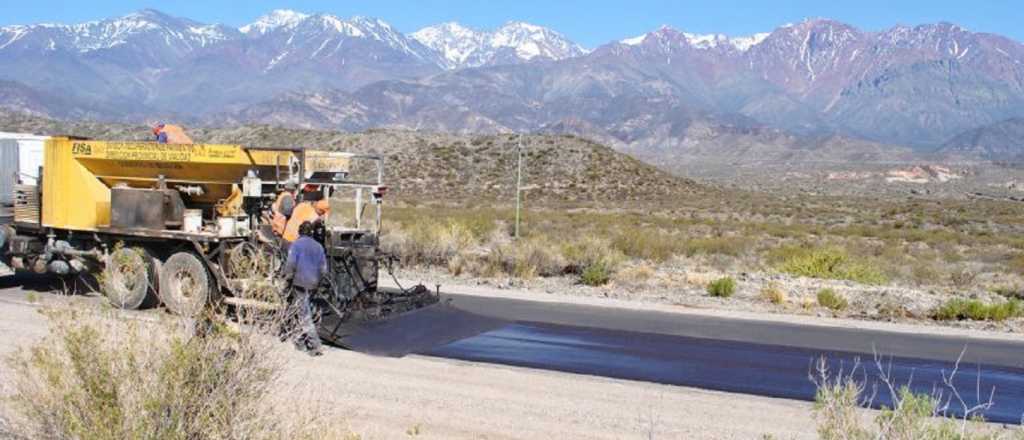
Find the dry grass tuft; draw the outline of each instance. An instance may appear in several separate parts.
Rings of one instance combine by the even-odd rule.
[[[236,331],[214,320],[200,325],[198,332],[189,331],[182,323],[168,320],[141,323],[114,312],[50,309],[45,312],[51,324],[52,333],[38,344],[14,354],[7,362],[14,380],[9,419],[14,432],[27,438],[51,438],[109,440],[132,438],[177,439],[296,439],[353,438],[350,434],[329,426],[322,412],[303,406],[290,407],[274,404],[286,392],[280,379],[285,363],[276,353],[274,340],[254,332]]]
[[[616,282],[628,284],[642,284],[647,283],[656,275],[656,269],[651,264],[644,262],[639,262],[641,263],[632,264],[618,270],[615,274],[614,279]]]
[[[774,283],[770,283],[760,290],[760,295],[762,299],[773,304],[778,305],[784,304],[788,301],[788,297],[778,284]]]

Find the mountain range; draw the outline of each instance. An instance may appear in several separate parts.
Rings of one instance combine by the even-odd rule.
[[[653,160],[683,161],[757,154],[782,160],[797,154],[833,154],[840,144],[850,157],[905,155],[909,147],[919,152],[952,152],[996,160],[1019,156],[1024,150],[1012,137],[1007,147],[968,146],[971,131],[991,131],[1024,115],[1024,45],[1007,37],[970,31],[950,23],[895,27],[873,33],[830,19],[811,19],[750,36],[700,35],[665,27],[588,50],[549,28],[514,21],[494,30],[479,30],[450,22],[404,34],[381,19],[276,10],[241,28],[195,22],[149,9],[117,18],[72,25],[43,24],[0,27],[0,107],[49,117],[117,120],[172,119],[194,124],[264,123],[299,127],[356,130],[383,127],[459,132],[555,132],[585,136]]]

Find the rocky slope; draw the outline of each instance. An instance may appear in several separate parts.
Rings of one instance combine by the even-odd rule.
[[[1024,118],[1013,118],[993,124],[970,130],[957,136],[946,143],[939,153],[969,159],[977,159],[1010,162],[1021,162],[1024,158]]]

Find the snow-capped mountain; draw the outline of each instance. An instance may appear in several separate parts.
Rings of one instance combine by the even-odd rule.
[[[309,15],[289,10],[276,10],[260,18],[255,22],[240,28],[241,32],[254,39],[271,39],[284,37],[286,46],[291,46],[297,43],[310,42],[318,44],[312,56],[324,56],[329,53],[333,42],[337,52],[343,44],[343,40],[365,40],[383,44],[392,49],[416,58],[428,60],[435,56],[431,50],[422,46],[387,23],[379,19],[358,16],[347,19],[328,14]]]
[[[104,114],[134,120],[151,115],[188,115],[202,121],[219,114],[227,121],[318,125],[359,129],[380,126],[402,126],[471,131],[480,129],[528,131],[559,126],[588,127],[624,142],[662,148],[686,144],[678,138],[694,131],[690,124],[711,118],[738,130],[760,126],[804,135],[825,136],[836,134],[923,147],[939,145],[958,133],[1024,115],[1024,44],[998,35],[974,32],[949,23],[903,26],[871,33],[834,20],[812,19],[750,36],[700,35],[665,26],[638,37],[615,41],[589,52],[553,30],[516,21],[489,32],[451,23],[432,26],[407,35],[380,19],[276,10],[240,28],[201,23],[146,10],[116,18],[73,25],[44,24],[0,27],[0,94],[10,98],[6,105],[55,116]]]
[[[383,20],[356,16],[350,19],[344,19],[330,14],[319,14],[309,15],[287,10],[276,10],[248,25],[241,27],[240,31],[250,39],[255,51],[270,57],[264,67],[265,71],[284,68],[288,65],[318,63],[341,68],[344,64],[362,59],[371,64],[380,63],[414,64],[436,68],[445,62],[435,52],[397,30]],[[422,68],[416,70],[420,73],[424,73]]]
[[[417,41],[441,54],[445,61],[445,68],[455,69],[527,62],[537,60],[551,60],[556,61],[585,55],[587,51],[561,34],[546,28],[522,22],[510,22],[493,31],[483,31],[470,28],[451,22],[419,30],[411,35]]]
[[[52,24],[22,25],[5,26],[0,29],[0,50],[12,53],[47,52],[69,52],[83,54],[121,49],[159,64],[163,61],[168,63],[173,58],[184,56],[196,50],[239,38],[241,34],[235,29],[226,26],[205,24],[186,19],[173,17],[154,10],[147,9],[121,17],[72,25]]]
[[[641,45],[651,37],[656,38],[667,33],[674,33],[680,35],[687,43],[695,48],[704,49],[729,48],[739,51],[744,52],[765,40],[771,33],[759,33],[748,36],[740,37],[730,37],[723,34],[695,34],[682,32],[668,26],[663,26],[659,31],[641,35],[636,37],[625,39],[620,41],[621,44],[629,46],[637,46]]]
[[[290,10],[274,10],[250,24],[241,27],[239,30],[243,33],[250,35],[262,35],[277,29],[293,27],[305,20],[310,15]]]

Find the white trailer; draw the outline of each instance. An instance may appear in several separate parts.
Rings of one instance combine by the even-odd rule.
[[[31,134],[19,133],[0,132],[0,224],[8,224],[13,217],[14,193],[15,184],[34,185],[38,184],[39,171],[43,164],[43,154],[45,142],[49,137]]]

